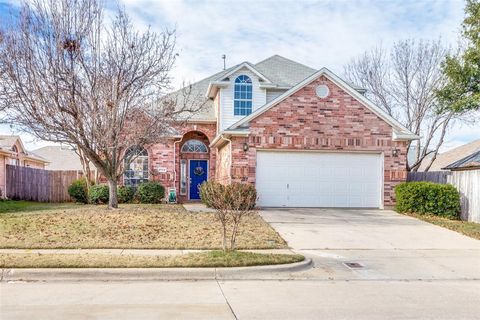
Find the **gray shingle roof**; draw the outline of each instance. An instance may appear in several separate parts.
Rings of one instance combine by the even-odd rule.
[[[307,66],[280,56],[277,54],[255,64],[246,62],[267,78],[274,84],[280,87],[292,87],[309,76],[313,74],[316,70]],[[210,82],[220,80],[224,74],[225,75],[239,66],[242,63],[240,63],[197,82],[192,84],[192,88],[191,95],[204,99],[206,93]],[[212,100],[207,100],[201,111],[190,118],[193,120],[215,120],[215,113]]]
[[[35,154],[50,162],[46,168],[46,169],[51,170],[82,170],[82,165],[79,157],[74,150],[60,146],[47,146],[34,150]]]
[[[275,84],[278,86],[292,87],[311,75],[317,71],[314,69],[299,63],[277,55],[274,55],[254,65],[254,68],[264,75]]]
[[[477,151],[459,160],[454,162],[443,168],[442,169],[452,170],[465,169],[480,168],[480,151]]]
[[[0,149],[8,151],[12,151],[13,146],[16,144],[17,140],[19,140],[23,148],[23,143],[19,135],[0,135]],[[22,150],[25,155],[31,158],[32,158],[46,162],[47,160],[41,156],[34,153],[25,149],[23,150]]]
[[[18,139],[20,139],[21,138],[17,135],[0,135],[0,148],[5,148],[3,149],[11,150],[11,149]]]
[[[437,155],[437,156],[429,170],[430,171],[437,171],[442,170],[447,166],[468,156],[480,150],[480,138],[469,143],[460,146],[443,153]],[[418,171],[424,171],[426,166],[430,161],[423,161]]]

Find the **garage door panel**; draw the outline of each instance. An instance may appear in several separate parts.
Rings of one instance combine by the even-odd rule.
[[[256,185],[259,196],[259,206],[320,207],[379,207],[381,198],[382,168],[379,154],[337,153],[311,152],[285,152],[257,151]]]

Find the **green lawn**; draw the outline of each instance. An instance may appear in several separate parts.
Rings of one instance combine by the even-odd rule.
[[[305,260],[303,256],[295,254],[265,254],[235,251],[231,252],[215,251],[195,253],[176,256],[162,256],[120,255],[96,254],[36,254],[32,253],[28,254],[0,254],[0,268],[153,268],[176,267],[240,267],[258,265],[267,265],[284,264],[297,262]]]
[[[458,232],[470,237],[480,240],[480,224],[478,223],[469,222],[460,220],[450,219],[439,217],[435,215],[421,214],[409,213],[405,214],[416,218],[439,226]]]
[[[4,213],[21,212],[32,212],[40,210],[46,210],[68,208],[74,208],[80,206],[79,204],[69,203],[45,203],[29,201],[0,200],[0,214]]]
[[[221,249],[221,226],[214,218],[214,213],[195,213],[189,212],[179,205],[156,205],[124,204],[115,210],[107,210],[106,205],[54,204],[39,204],[24,202],[15,202],[3,201],[3,205],[9,211],[0,215],[0,248],[47,249],[64,248],[68,249],[81,248],[127,248],[150,249]],[[243,220],[237,240],[238,249],[264,249],[287,248],[286,242],[259,215],[256,214]]]

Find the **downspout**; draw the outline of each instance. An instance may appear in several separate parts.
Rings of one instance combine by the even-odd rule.
[[[7,175],[6,168],[7,158],[8,157],[4,156],[4,193],[6,193],[2,195],[2,198],[7,199]]]
[[[182,141],[183,137],[179,139],[181,140],[175,141],[174,140],[173,149],[173,161],[174,183],[174,187],[176,191],[176,173],[177,175],[176,166],[176,144]],[[178,198],[178,193],[177,196]],[[179,193],[179,190],[178,191]]]
[[[221,140],[222,139],[228,142],[229,142],[230,161],[229,166],[229,174],[230,182],[231,184],[232,176],[232,171],[231,173],[233,157],[232,154],[232,141],[224,136],[222,133],[220,136]]]

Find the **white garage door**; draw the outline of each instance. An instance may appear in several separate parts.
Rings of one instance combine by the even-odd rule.
[[[365,207],[381,207],[382,176],[381,154],[338,153],[310,152],[297,152],[257,151],[256,186],[259,198],[257,205],[267,207]]]

